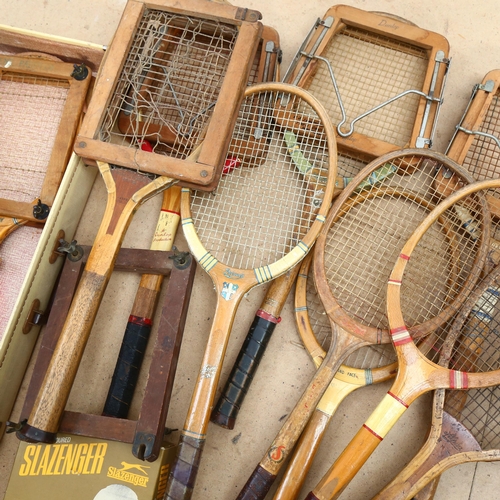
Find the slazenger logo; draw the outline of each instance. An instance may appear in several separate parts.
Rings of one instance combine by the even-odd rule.
[[[121,462],[122,468],[118,469],[114,467],[109,467],[108,469],[107,476],[111,478],[120,480],[138,486],[146,487],[149,480],[146,469],[151,467],[139,464],[130,464],[126,462]],[[145,475],[140,475],[129,471],[136,470],[140,472]]]

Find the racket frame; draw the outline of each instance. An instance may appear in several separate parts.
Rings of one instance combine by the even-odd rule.
[[[450,59],[448,58],[449,46],[448,41],[439,34],[423,29],[387,14],[370,12],[344,5],[330,7],[322,19],[316,21],[297,52],[284,77],[284,81],[298,85],[307,89],[317,70],[318,64],[331,64],[322,55],[333,38],[346,27],[355,27],[392,39],[396,42],[403,42],[425,50],[428,55],[428,65],[422,88],[409,89],[353,118],[348,132],[344,132],[341,127],[345,117],[341,95],[337,87],[333,70],[330,65],[330,74],[344,119],[337,126],[339,148],[343,145],[362,152],[369,152],[377,156],[405,147],[431,147],[442,99]],[[397,145],[354,131],[354,123],[384,106],[409,93],[421,95],[412,133],[407,144]]]
[[[190,189],[183,188],[181,202],[182,227],[191,252],[200,265],[211,277],[218,296],[216,311],[210,334],[180,440],[176,460],[171,470],[167,487],[166,498],[190,498],[193,489],[205,442],[207,429],[224,357],[234,317],[239,303],[244,295],[251,289],[283,274],[302,259],[313,244],[322,228],[333,196],[336,173],[336,147],[335,132],[326,112],[316,98],[302,88],[282,83],[260,83],[245,89],[245,97],[267,92],[275,92],[281,95],[282,103],[288,105],[286,98],[290,94],[300,97],[314,110],[325,130],[329,156],[328,180],[322,188],[324,193],[320,206],[315,211],[315,218],[305,235],[301,235],[301,240],[285,255],[275,262],[253,269],[236,269],[217,260],[204,246],[198,236],[191,216],[190,201]],[[231,285],[234,280],[238,284],[227,293],[224,290],[224,281]]]
[[[101,66],[97,80],[93,97],[75,143],[75,152],[84,158],[117,164],[162,176],[166,176],[182,181],[182,185],[209,191],[215,189],[221,174],[226,153],[239,106],[262,32],[261,14],[256,11],[235,7],[231,5],[200,0],[187,0],[182,2],[182,7],[174,0],[156,0],[146,3],[139,0],[128,0],[112,43]],[[197,160],[181,159],[144,151],[126,146],[101,141],[98,137],[100,127],[104,119],[103,110],[107,109],[112,97],[139,24],[148,9],[154,9],[171,13],[218,21],[237,26],[239,31],[223,83],[208,126],[205,134],[204,141]]]
[[[76,65],[64,62],[34,58],[0,54],[0,79],[4,73],[14,74],[14,79],[18,74],[20,79],[24,76],[45,78],[63,81],[68,83],[68,91],[66,101],[64,105],[47,169],[41,189],[37,198],[30,202],[21,202],[0,197],[0,215],[23,220],[31,223],[38,224],[44,221],[48,215],[48,211],[42,210],[43,216],[38,215],[38,203],[48,207],[52,206],[72,151],[73,142],[76,134],[86,97],[91,81],[91,73],[86,67],[82,67],[83,74],[87,73],[87,77],[80,79],[76,79]]]

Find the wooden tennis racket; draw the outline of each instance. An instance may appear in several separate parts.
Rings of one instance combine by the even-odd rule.
[[[243,295],[255,286],[269,281],[286,272],[306,255],[321,230],[333,195],[336,170],[336,146],[333,128],[321,105],[303,89],[279,83],[266,83],[250,87],[246,90],[233,135],[244,137],[253,132],[255,123],[260,120],[264,131],[253,154],[259,161],[250,169],[242,162],[242,166],[223,176],[215,194],[183,190],[181,204],[182,226],[191,251],[205,271],[210,274],[217,292],[217,305],[211,331],[180,440],[176,459],[170,474],[165,498],[191,498],[204,444],[211,411],[235,312]],[[300,138],[301,151],[309,161],[321,169],[322,177],[328,178],[326,185],[300,174],[287,151],[283,134],[284,130],[293,130]],[[227,155],[238,158],[238,149],[230,149]],[[236,145],[244,143],[230,140],[230,144]]]
[[[152,180],[142,172],[112,166],[99,162],[98,165],[108,193],[107,205],[91,251],[50,363],[27,422],[17,434],[20,439],[51,443],[55,441],[58,428],[84,349],[103,295],[110,277],[119,248],[134,214],[140,205],[156,194],[169,187],[175,181],[166,177],[157,177]]]
[[[405,240],[435,205],[437,192],[434,187],[436,165],[445,166],[455,172],[459,172],[464,183],[473,181],[472,177],[458,165],[442,155],[422,149],[392,152],[371,163],[354,178],[337,198],[329,214],[326,224],[315,245],[314,258],[315,283],[330,320],[333,333],[331,346],[323,362],[239,495],[239,499],[264,498],[339,367],[351,353],[364,346],[390,342],[389,333],[385,312],[384,284],[388,278],[394,261]],[[420,308],[412,313],[413,328],[422,335],[428,334],[434,329],[436,319],[420,312]],[[357,193],[357,187],[378,169],[391,167],[395,172],[380,182]],[[473,268],[468,280],[457,291],[454,303],[460,303],[465,299],[468,282],[474,283],[479,276],[480,269]],[[436,255],[432,251],[426,257],[425,280],[435,283],[431,271]],[[453,308],[448,297],[441,294],[438,299],[449,306],[440,311],[441,317],[447,319],[451,316]],[[429,295],[418,298],[428,305]],[[441,231],[440,237],[446,240],[446,231]],[[436,283],[437,287],[445,288],[442,283]]]
[[[238,414],[276,326],[278,324],[281,311],[299,272],[297,265],[285,274],[277,278],[271,285],[255,317],[219,398],[212,413],[211,421],[225,428],[233,429]],[[335,181],[335,196],[339,194],[368,163],[375,160],[375,156],[369,152],[360,153],[341,146],[338,150],[337,165],[338,175]],[[290,131],[286,131],[285,136],[286,144],[290,154],[298,170],[307,176],[318,177],[318,173],[313,166],[303,156],[297,143],[297,137]],[[395,166],[382,166],[357,185],[357,191],[361,191],[367,187],[377,184],[396,170]]]
[[[489,215],[484,219],[480,214],[487,205],[485,199],[486,189],[492,191],[500,185],[500,181],[482,181],[463,188],[442,201],[418,227],[402,248],[388,282],[387,311],[392,340],[397,352],[399,363],[399,370],[392,388],[320,482],[307,498],[338,498],[342,492],[399,418],[414,400],[425,392],[440,388],[463,389],[489,386],[498,383],[500,372],[471,373],[442,367],[429,359],[414,344],[421,332],[413,332],[408,318],[415,306],[424,311],[416,299],[420,288],[433,298],[432,307],[436,307],[439,292],[432,287],[430,282],[418,281],[413,277],[421,273],[421,254],[431,248],[435,254],[448,255],[449,265],[437,264],[433,266],[433,274],[446,285],[447,302],[456,295],[457,287],[473,268],[481,271],[487,256],[491,235],[491,227]],[[480,238],[473,238],[464,231],[463,222],[457,214],[456,206],[467,205],[481,229]],[[450,243],[439,244],[432,234],[442,230],[446,221],[448,238],[453,237],[454,252],[450,252]],[[435,320],[441,316],[440,306],[432,313],[435,332],[444,322]],[[458,352],[466,351],[467,345],[460,338],[451,340]],[[439,275],[444,271],[447,276],[452,265],[456,267],[451,280]],[[468,296],[471,291],[470,284],[462,287]],[[404,293],[410,293],[413,301],[405,301]],[[452,310],[458,311],[455,302]]]
[[[464,166],[479,180],[490,179],[498,175],[500,144],[499,138],[500,128],[497,116],[500,103],[498,94],[499,90],[500,73],[497,69],[488,73],[483,79],[481,83],[475,85],[468,103],[447,149],[446,154]],[[440,390],[435,393],[433,408],[433,421],[430,439],[434,436],[439,436],[440,420],[443,411],[444,391]],[[439,476],[416,493],[415,500],[428,500],[432,499],[437,488]],[[498,263],[497,253],[496,249],[491,249],[487,263],[490,267]],[[489,197],[489,205],[493,213],[498,214],[496,199]],[[453,181],[447,181],[449,187],[454,187],[446,195],[459,188],[458,184],[453,186]],[[469,216],[468,211],[464,211],[463,221],[466,223]],[[442,172],[440,176],[450,177],[450,172]]]
[[[397,367],[395,351],[390,344],[361,347],[347,358],[345,364],[341,366],[318,404],[314,413],[307,424],[294,450],[278,488],[273,498],[278,499],[297,498],[302,486],[333,415],[345,397],[357,389],[388,380],[396,375]],[[331,337],[331,327],[314,285],[311,266],[313,254],[309,254],[301,264],[297,280],[295,294],[295,311],[297,328],[304,344],[318,369],[328,350]]]
[[[472,173],[477,180],[485,180],[498,177],[500,161],[500,122],[498,118],[498,111],[500,107],[500,70],[495,70],[488,73],[480,84],[474,86],[471,97],[447,149],[446,154],[459,163]],[[496,217],[500,217],[500,203],[493,197],[489,197],[490,210]]]
[[[442,472],[453,466],[470,461],[491,461],[500,460],[499,440],[497,427],[500,417],[497,394],[499,390],[497,386],[466,391],[437,389],[434,394],[432,424],[428,439],[415,457],[374,499],[380,500],[387,499],[396,500],[421,498],[422,489],[439,477]],[[462,336],[460,345],[453,351],[449,341],[443,347],[439,365],[446,366],[454,370],[473,372],[491,371],[500,369],[498,357],[498,339],[495,333],[498,329],[500,276],[500,266],[497,266],[486,276],[469,297],[451,327],[450,338]]]
[[[304,87],[324,103],[337,129],[339,147],[345,146],[359,152],[369,152],[378,156],[403,147],[427,147],[431,146],[447,74],[449,45],[444,37],[387,14],[370,12],[344,5],[336,5],[328,10],[322,18],[317,20],[297,52],[283,80]]]
[[[147,345],[151,330],[154,312],[163,277],[162,275],[143,275],[138,289],[129,320],[127,325],[103,411],[103,415],[121,418],[126,418],[131,403],[145,350]],[[152,250],[171,251],[180,218],[180,187],[173,186],[164,192],[161,211],[151,246]],[[279,37],[276,31],[269,27],[263,26],[262,39],[259,44],[249,76],[249,84],[252,84],[273,79],[278,67],[279,53]],[[153,152],[153,146],[148,142],[144,141],[141,145],[142,150]],[[228,157],[223,173],[230,173],[232,160]]]

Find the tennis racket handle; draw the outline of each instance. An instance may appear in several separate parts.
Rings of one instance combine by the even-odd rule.
[[[191,498],[193,491],[201,459],[201,456],[206,439],[198,439],[181,434],[179,442],[175,461],[170,473],[164,500],[170,499],[173,500],[187,500]]]
[[[224,387],[221,395],[212,412],[211,421],[220,426],[229,429],[234,429],[236,418],[256,372],[277,323],[277,319],[261,310],[260,310],[255,317],[250,329],[239,353],[236,361]]]
[[[286,500],[292,498],[297,498],[305,480],[307,474],[312,464],[321,442],[331,420],[331,415],[328,415],[321,411],[317,410],[313,413],[295,448],[284,475],[272,500]]]
[[[276,475],[272,474],[262,467],[258,465],[239,494],[236,500],[262,500],[265,498],[276,478]]]
[[[380,443],[382,439],[377,436],[364,425],[354,437],[335,462],[323,477],[313,491],[308,494],[307,499],[333,500],[338,498]]]
[[[124,335],[117,361],[102,414],[106,416],[118,418],[127,418],[144,355],[148,342],[152,326],[151,321],[147,318],[139,318],[134,316],[130,316]]]

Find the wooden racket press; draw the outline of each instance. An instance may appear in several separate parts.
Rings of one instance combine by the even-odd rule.
[[[187,312],[196,266],[190,254],[176,251],[169,252],[137,249],[120,249],[115,266],[116,270],[144,273],[169,275],[160,317],[157,336],[138,420],[123,419],[69,411],[64,411],[59,432],[102,439],[131,443],[133,455],[142,460],[153,461],[157,458],[164,438],[165,424]],[[79,280],[91,248],[83,245],[83,257],[75,263],[66,258],[42,340],[21,414],[21,420],[29,415],[44,377]],[[17,427],[11,423],[11,431]]]

